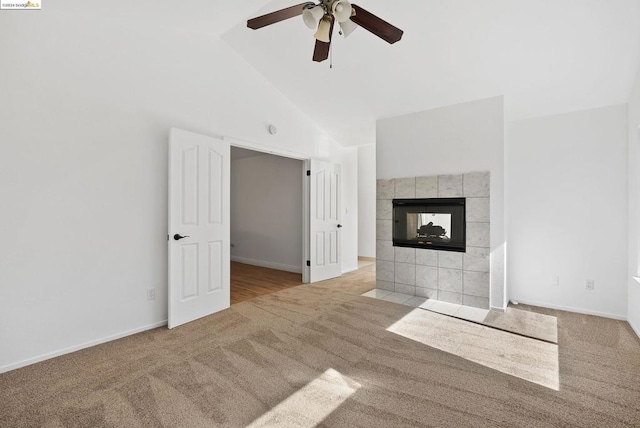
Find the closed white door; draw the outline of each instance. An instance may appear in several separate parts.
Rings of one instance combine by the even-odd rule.
[[[230,307],[230,145],[221,140],[173,128],[170,134],[169,179],[169,240],[168,244],[169,262],[168,322],[169,329]]]
[[[310,201],[310,282],[315,282],[337,277],[341,275],[341,208],[340,204],[341,190],[341,180],[340,165],[336,165],[326,162],[311,160],[309,193]]]

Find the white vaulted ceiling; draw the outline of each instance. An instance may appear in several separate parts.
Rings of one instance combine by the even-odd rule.
[[[507,120],[515,120],[627,102],[633,80],[640,66],[640,0],[355,0],[357,4],[404,30],[403,40],[391,46],[360,27],[346,40],[334,33],[333,68],[329,69],[329,62],[315,63],[311,60],[314,44],[312,33],[298,17],[254,31],[246,27],[246,19],[296,4],[302,0],[249,0],[241,1],[195,0],[180,2],[142,0],[134,1],[88,2],[77,0],[64,0],[54,6],[62,13],[89,14],[124,25],[195,32],[208,36],[219,36],[339,142],[347,146],[375,142],[375,119],[399,115],[504,94]]]
[[[390,45],[359,27],[347,40],[334,35],[333,70],[327,61],[319,64],[311,61],[314,39],[301,20],[296,18],[255,31],[247,29],[243,21],[222,36],[224,40],[345,146],[375,141],[375,119],[382,118],[498,95],[505,95],[507,120],[514,120],[627,102],[640,62],[640,0],[403,0],[354,0],[358,4],[405,31],[403,39],[394,45]],[[250,17],[288,6],[297,2],[277,0],[256,11]]]

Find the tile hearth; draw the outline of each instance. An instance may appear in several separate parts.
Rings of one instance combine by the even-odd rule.
[[[466,320],[480,323],[484,321],[490,311],[488,309],[484,309],[445,302],[418,296],[378,289],[374,289],[362,294],[362,296],[383,300],[408,306],[427,310],[445,315],[447,315]]]
[[[495,329],[555,344],[558,344],[558,330],[556,317],[533,312],[527,309],[527,305],[522,305],[521,309],[511,306],[504,311],[484,309],[457,304],[411,295],[380,289],[373,289],[361,295],[365,297],[401,304],[406,306],[431,312],[478,324]]]

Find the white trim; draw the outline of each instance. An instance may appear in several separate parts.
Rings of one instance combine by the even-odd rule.
[[[304,161],[310,159],[310,156],[295,152],[273,147],[267,146],[263,144],[258,144],[237,138],[225,136],[222,141],[226,141],[232,146],[247,149],[263,153],[271,154],[275,155]]]
[[[565,306],[552,304],[548,303],[537,302],[519,299],[514,299],[522,304],[547,308],[582,314],[591,315],[614,319],[618,320],[627,321],[627,317],[624,315],[613,314],[609,313],[579,308]]]
[[[303,261],[302,281],[305,285],[310,283],[310,266],[307,266],[307,261],[310,261],[310,180],[310,176],[307,176],[307,172],[310,168],[311,161],[308,159],[303,162],[302,176],[303,190],[303,205],[302,209],[303,215],[303,249],[302,247]]]
[[[301,274],[302,272],[302,267],[265,261],[252,259],[241,257],[235,256],[231,256],[231,261],[242,263],[244,264],[262,267],[283,271]]]
[[[634,331],[638,337],[639,339],[640,337],[640,328],[638,328],[629,318],[628,322],[631,327]]]
[[[640,283],[640,277],[632,277],[636,282]]]
[[[490,306],[490,310],[494,311],[498,311],[504,313],[506,312],[506,309],[501,307]]]
[[[167,325],[167,320],[163,320],[155,323],[101,338],[48,353],[15,363],[0,367],[0,373],[4,373],[53,358],[112,341],[128,336]]]

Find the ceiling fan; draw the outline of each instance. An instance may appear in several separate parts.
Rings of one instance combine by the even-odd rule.
[[[317,62],[321,62],[328,59],[334,25],[337,20],[340,27],[340,33],[347,37],[359,26],[360,26],[391,44],[402,39],[403,31],[355,4],[351,4],[346,0],[321,0],[317,5],[312,2],[306,2],[247,20],[247,26],[254,30],[288,19],[301,15],[307,27],[317,31],[314,35],[316,39],[313,60]]]

